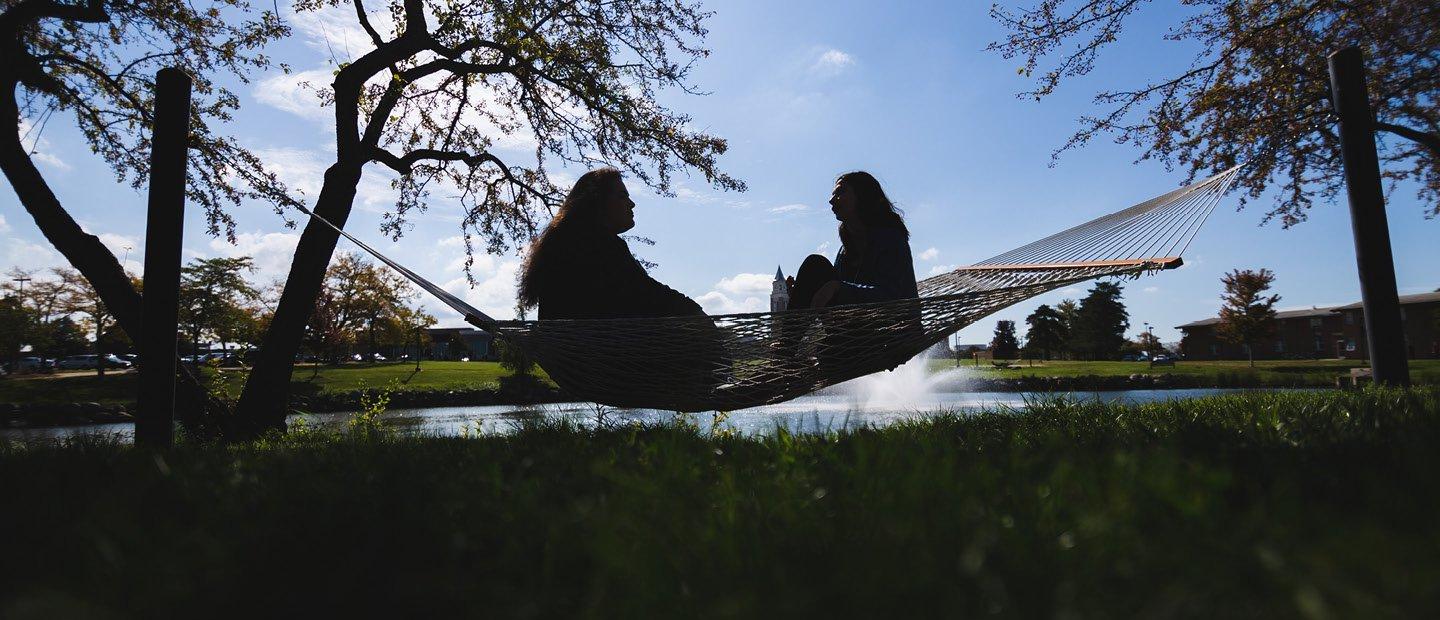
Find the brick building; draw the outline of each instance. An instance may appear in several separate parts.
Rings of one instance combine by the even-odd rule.
[[[1440,358],[1440,324],[1440,291],[1400,296],[1402,327],[1408,357],[1414,359],[1431,359]],[[1346,358],[1363,359],[1368,358],[1367,341],[1364,325],[1362,304],[1358,302],[1339,307],[1335,310],[1343,316],[1344,336],[1346,340]]]
[[[1365,359],[1367,355],[1362,304],[1357,302],[1348,305],[1277,312],[1275,336],[1257,344],[1254,351],[1254,359],[1309,359],[1332,358]],[[1440,358],[1440,335],[1437,331],[1437,316],[1440,312],[1440,291],[1413,295],[1401,295],[1400,299],[1408,356],[1412,358]],[[1217,331],[1220,318],[1210,318],[1177,326],[1182,332],[1181,351],[1186,358],[1194,360],[1243,359],[1247,357],[1244,347],[1219,339]]]

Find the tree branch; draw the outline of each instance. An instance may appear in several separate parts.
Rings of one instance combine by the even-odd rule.
[[[1416,142],[1428,149],[1433,156],[1440,157],[1440,136],[1423,132],[1407,127],[1377,121],[1373,124],[1375,129],[1388,132]]]

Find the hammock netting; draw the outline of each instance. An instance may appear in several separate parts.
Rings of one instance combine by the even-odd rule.
[[[576,397],[610,406],[684,411],[733,410],[784,401],[845,381],[895,367],[965,327],[1005,307],[1052,290],[1101,277],[1134,277],[1181,266],[1180,256],[1236,177],[1238,166],[1220,174],[972,265],[919,281],[920,298],[821,309],[692,317],[525,321],[498,321],[348,235],[342,234],[465,316],[467,321],[529,352],[557,384]]]

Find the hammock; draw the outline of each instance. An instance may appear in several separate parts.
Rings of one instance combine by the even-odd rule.
[[[1235,179],[1240,166],[973,265],[919,281],[920,298],[914,299],[803,310],[694,317],[521,321],[497,321],[309,211],[301,208],[463,315],[468,322],[530,353],[557,384],[576,397],[611,406],[681,411],[732,410],[785,401],[834,384],[895,367],[965,327],[1002,308],[1055,289],[1096,278],[1140,275],[1181,266],[1181,255]]]

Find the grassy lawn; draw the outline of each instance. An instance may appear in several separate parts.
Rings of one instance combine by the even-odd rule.
[[[1271,360],[1257,361],[1253,370],[1246,361],[1179,361],[1173,366],[1150,367],[1148,362],[1081,361],[1043,361],[1013,360],[1013,368],[1001,369],[984,360],[976,367],[973,361],[962,361],[961,366],[970,369],[985,378],[1001,378],[1023,376],[1062,377],[1097,376],[1127,376],[1133,374],[1167,374],[1214,378],[1225,376],[1254,376],[1266,383],[1284,383],[1297,380],[1311,382],[1318,385],[1333,385],[1334,376],[1346,375],[1351,368],[1368,367],[1368,363],[1357,360]],[[1417,382],[1440,383],[1440,360],[1409,360],[1412,379]],[[954,360],[936,360],[929,361],[931,369],[936,372],[956,367]]]
[[[1258,393],[1130,407],[1052,402],[1023,413],[997,412],[811,436],[710,436],[683,426],[585,428],[534,425],[509,436],[423,438],[305,433],[239,446],[186,445],[162,455],[93,440],[64,446],[0,446],[0,483],[8,509],[0,511],[0,530],[9,533],[0,567],[0,617],[402,616],[407,617],[750,617],[787,615],[861,617],[1436,617],[1440,612],[1440,450],[1440,396],[1432,389],[1397,392]]]
[[[414,372],[414,362],[361,363],[332,366],[298,366],[292,375],[292,392],[298,394],[344,393],[365,388],[389,387],[399,390],[445,390],[495,388],[500,378],[509,374],[500,368],[497,362],[456,362],[428,361],[421,363],[421,373]],[[98,402],[104,405],[134,402],[138,376],[134,373],[112,374],[102,378],[92,375],[53,376],[39,375],[0,380],[0,402],[35,403]],[[207,376],[222,378],[225,391],[237,396],[243,386],[244,373],[236,369],[206,369]],[[538,368],[537,374],[549,381]]]

